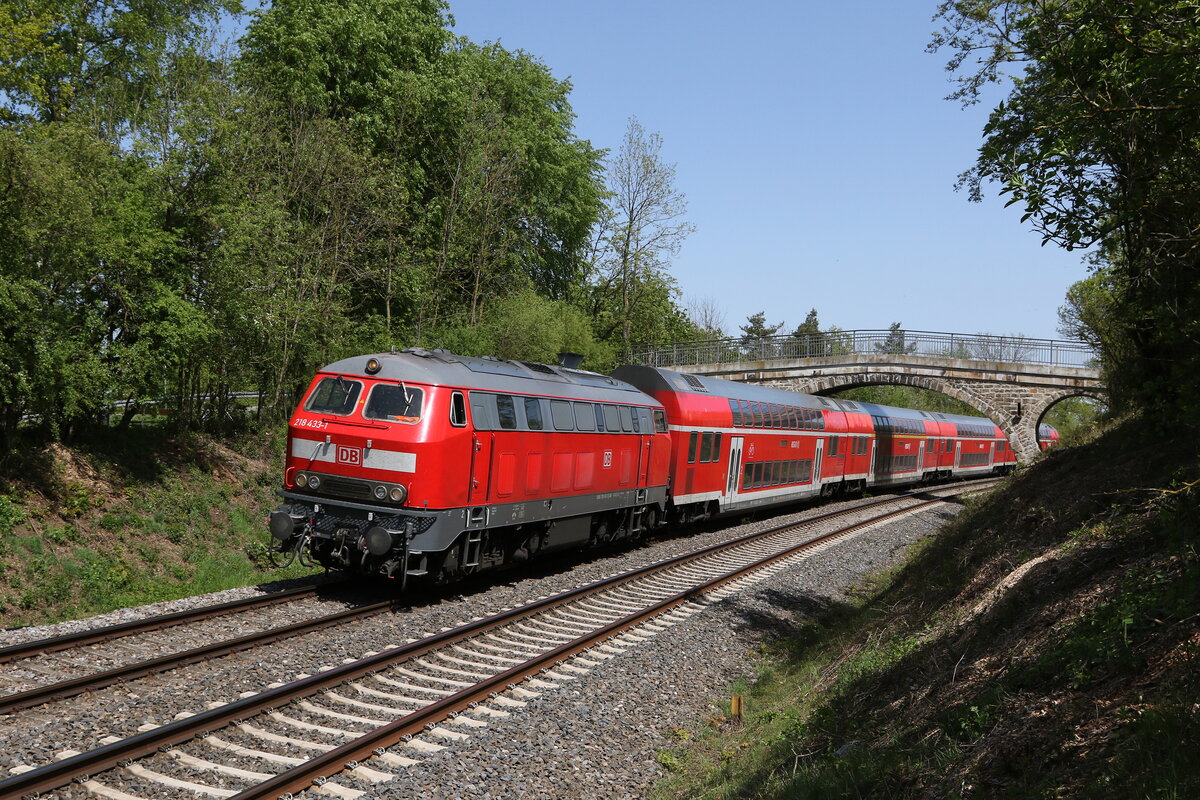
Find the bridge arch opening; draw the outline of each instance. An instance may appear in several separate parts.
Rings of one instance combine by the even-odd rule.
[[[1036,429],[1038,433],[1038,445],[1043,450],[1047,449],[1047,435],[1042,426],[1048,425],[1054,428],[1057,433],[1056,446],[1070,446],[1079,442],[1108,412],[1108,406],[1103,396],[1088,392],[1083,392],[1076,394],[1066,395],[1055,400],[1044,408],[1036,422]]]

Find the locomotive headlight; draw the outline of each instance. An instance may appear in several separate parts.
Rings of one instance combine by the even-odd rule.
[[[406,490],[404,486],[393,486],[389,493],[389,498],[394,502],[403,502],[406,496]]]
[[[308,483],[308,474],[300,472],[295,475],[295,485],[301,488],[305,488]]]
[[[373,490],[373,493],[376,499],[380,500],[384,500],[387,496],[388,492],[387,487],[383,485],[376,485]]]
[[[308,488],[312,490],[316,490],[320,487],[321,480],[319,476],[315,474],[308,476]]]

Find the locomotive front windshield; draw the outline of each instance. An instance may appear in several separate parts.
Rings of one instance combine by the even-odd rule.
[[[364,418],[409,423],[416,423],[420,419],[423,401],[423,391],[418,388],[388,384],[377,384],[371,390],[363,414]]]
[[[348,380],[339,376],[334,378],[327,377],[322,380],[311,394],[305,406],[306,411],[317,413],[322,413],[345,416],[353,412],[358,398],[362,389],[362,384],[357,381]]]

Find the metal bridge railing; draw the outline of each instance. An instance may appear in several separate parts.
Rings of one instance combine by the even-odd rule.
[[[816,358],[855,354],[889,354],[1070,367],[1092,368],[1098,366],[1095,352],[1085,342],[1024,337],[918,331],[888,330],[833,331],[796,336],[786,335],[758,338],[743,337],[672,343],[629,353],[627,363],[661,367],[689,366],[763,360]]]

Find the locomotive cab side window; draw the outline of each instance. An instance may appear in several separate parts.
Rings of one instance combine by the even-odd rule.
[[[516,411],[512,396],[507,395],[496,395],[496,403],[500,429],[512,430],[517,428]]]
[[[462,427],[466,425],[467,419],[465,398],[462,392],[454,391],[451,397],[450,422],[454,427]]]
[[[542,430],[544,426],[543,414],[540,400],[528,397],[524,399],[524,404],[527,426],[531,430]]]
[[[575,425],[577,430],[582,431],[594,431],[596,426],[595,413],[591,403],[582,403],[576,402],[574,406]]]
[[[415,424],[420,419],[423,401],[423,391],[418,388],[389,384],[377,384],[371,388],[363,413],[364,418]]]
[[[571,405],[568,401],[551,400],[551,413],[553,424],[555,429],[561,431],[569,431],[574,430],[574,417]]]
[[[657,433],[666,433],[668,430],[667,423],[664,410],[658,409],[654,409],[653,413],[654,421],[654,428]]]
[[[346,416],[353,412],[363,385],[357,381],[351,381],[340,376],[333,378],[323,378],[311,395],[304,409],[311,412]]]

